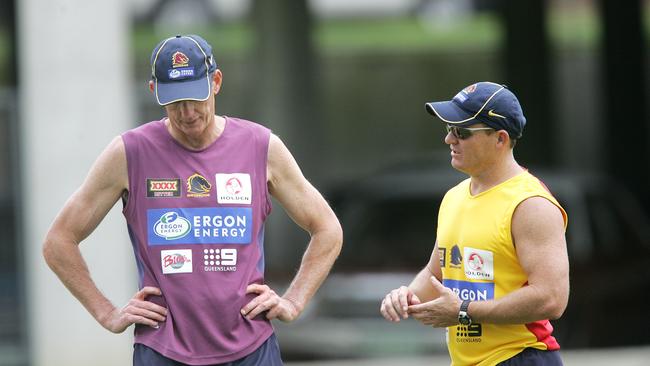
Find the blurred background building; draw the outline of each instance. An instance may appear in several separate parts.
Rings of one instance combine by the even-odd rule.
[[[199,33],[213,45],[216,60],[224,74],[224,86],[217,99],[217,113],[250,119],[268,126],[285,141],[307,176],[331,202],[345,229],[345,246],[332,274],[299,322],[276,325],[286,360],[304,360],[445,354],[444,333],[409,321],[396,325],[383,322],[376,309],[384,292],[407,282],[428,260],[435,238],[437,207],[444,192],[462,177],[450,169],[443,127],[424,112],[424,102],[451,98],[460,89],[476,81],[487,80],[504,83],[518,95],[528,120],[524,137],[514,150],[519,162],[543,179],[569,212],[568,246],[571,259],[572,295],[565,317],[554,323],[560,343],[568,350],[650,345],[650,321],[639,308],[650,300],[650,131],[650,64],[649,59],[650,1],[564,0],[140,0],[93,3],[77,0],[3,0],[0,4],[0,218],[3,224],[0,233],[0,365],[130,364],[132,334],[111,335],[96,324],[46,267],[40,254],[41,240],[59,208],[82,181],[93,160],[116,134],[164,115],[148,91],[150,51],[160,39],[176,34]],[[103,226],[82,245],[97,284],[118,305],[136,291],[135,265],[118,206]],[[267,227],[267,279],[278,288],[285,286],[299,263],[307,238],[277,206]]]

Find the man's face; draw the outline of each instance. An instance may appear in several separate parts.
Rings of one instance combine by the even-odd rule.
[[[468,127],[470,131],[449,131],[446,136],[444,142],[450,146],[451,152],[451,165],[456,169],[469,175],[479,174],[493,163],[496,158],[494,148],[495,144],[496,134],[494,130],[490,129],[484,124],[479,123]],[[464,139],[457,135],[463,135]]]
[[[222,76],[221,71],[217,69],[212,77],[211,88],[210,95],[206,101],[180,101],[164,106],[172,128],[177,133],[182,135],[185,139],[194,140],[199,140],[205,137],[209,127],[214,120],[215,114],[215,96],[219,91],[221,86]],[[150,88],[153,92],[153,82],[150,82]]]
[[[206,130],[210,125],[214,117],[214,101],[212,96],[205,101],[181,101],[170,104],[165,107],[169,120],[173,128],[184,135],[188,138],[193,139],[199,138]]]

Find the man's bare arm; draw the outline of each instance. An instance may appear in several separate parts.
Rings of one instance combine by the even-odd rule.
[[[46,262],[68,289],[100,324],[110,331],[118,333],[124,331],[131,323],[141,323],[156,327],[158,321],[163,321],[167,310],[157,305],[144,300],[148,295],[160,295],[160,290],[155,288],[145,288],[138,292],[124,309],[118,309],[102,294],[93,281],[86,263],[79,249],[79,244],[90,235],[128,188],[128,176],[125,150],[121,137],[116,137],[96,160],[82,185],[68,200],[53,222],[44,240],[43,253]]]
[[[265,285],[253,284],[249,286],[249,292],[257,293],[258,297],[242,308],[242,313],[251,318],[264,311],[268,311],[267,318],[278,318],[284,321],[292,321],[300,314],[327,276],[342,247],[342,230],[340,224],[333,211],[318,191],[307,181],[287,148],[277,136],[271,135],[268,160],[268,181],[269,191],[280,203],[294,222],[310,234],[310,240],[297,273],[284,295],[279,297]]]

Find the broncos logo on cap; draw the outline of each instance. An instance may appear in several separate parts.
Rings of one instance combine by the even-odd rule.
[[[173,68],[180,67],[184,67],[188,66],[190,60],[189,59],[185,54],[179,51],[176,51],[172,56],[172,66]]]
[[[463,93],[464,92],[467,94],[474,92],[476,90],[477,86],[476,84],[473,84],[463,89]]]
[[[211,185],[206,178],[196,172],[195,174],[191,175],[187,180],[187,189],[188,193],[194,195],[207,196],[211,189]]]

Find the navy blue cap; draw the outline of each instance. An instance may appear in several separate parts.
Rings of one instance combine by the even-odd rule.
[[[512,139],[519,139],[522,135],[526,120],[519,102],[515,95],[504,85],[491,82],[478,82],[467,87],[456,94],[451,101],[431,102],[425,105],[427,111],[431,114],[436,116],[446,123],[466,127],[478,123],[482,123],[497,130],[506,130]]]
[[[195,35],[177,36],[162,40],[154,49],[151,56],[152,78],[154,85],[154,94],[158,104],[165,105],[183,100],[206,101],[210,95],[212,81],[210,75],[216,70],[217,66],[212,54],[212,48],[202,37]]]

